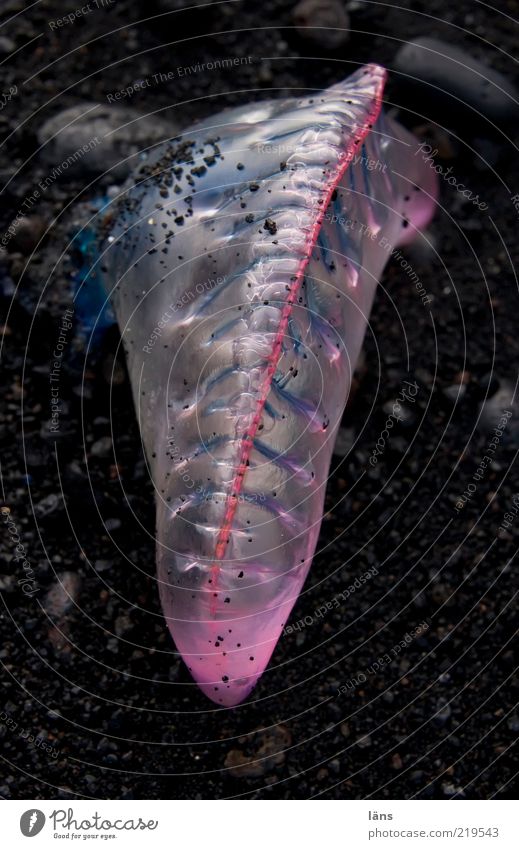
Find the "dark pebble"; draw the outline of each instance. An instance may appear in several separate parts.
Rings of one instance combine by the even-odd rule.
[[[396,54],[393,65],[394,69],[400,73],[399,84],[402,88],[411,88],[415,104],[418,96],[421,110],[429,112],[429,107],[440,106],[440,112],[446,112],[462,126],[467,119],[487,131],[492,129],[492,124],[502,125],[516,121],[519,115],[519,95],[515,87],[501,74],[463,50],[440,40],[425,37],[405,44]]]
[[[16,225],[16,231],[11,243],[13,248],[25,255],[32,253],[45,233],[47,226],[46,222],[40,215],[33,215],[22,217]]]
[[[293,20],[299,35],[302,39],[328,51],[334,51],[344,46],[349,38],[349,16],[345,10],[344,5],[336,0],[303,0],[293,8]]]

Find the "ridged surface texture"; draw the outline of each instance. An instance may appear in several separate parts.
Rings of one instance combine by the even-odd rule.
[[[145,160],[122,199],[104,248],[102,262],[125,347],[143,441],[156,490],[158,583],[164,614],[177,647],[202,690],[219,705],[232,706],[247,697],[266,666],[308,572],[317,543],[330,458],[378,280],[393,247],[409,241],[430,219],[436,194],[435,175],[417,155],[414,138],[381,112],[385,70],[369,64],[341,83],[313,96],[255,104],[224,112],[161,147]]]

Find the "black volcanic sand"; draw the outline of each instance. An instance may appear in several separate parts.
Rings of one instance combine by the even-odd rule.
[[[448,133],[429,123],[426,97],[402,118],[440,152],[438,162],[489,206],[483,211],[442,180],[440,209],[429,230],[436,250],[416,249],[406,254],[432,302],[426,307],[397,259],[390,261],[374,309],[356,389],[343,421],[355,444],[333,459],[320,542],[308,582],[292,613],[293,630],[281,640],[249,703],[223,711],[206,701],[179,660],[161,615],[154,575],[154,506],[116,329],[108,333],[85,363],[76,321],[68,336],[60,376],[60,433],[50,434],[49,370],[65,310],[71,306],[73,255],[68,245],[77,201],[87,202],[118,181],[85,174],[81,166],[51,183],[31,209],[31,217],[0,257],[4,341],[1,385],[2,498],[11,512],[1,514],[3,563],[0,655],[2,667],[0,795],[7,798],[369,798],[505,798],[515,771],[511,748],[519,728],[511,641],[516,620],[513,561],[519,524],[512,501],[519,488],[514,465],[518,443],[517,408],[464,507],[455,508],[488,451],[493,428],[479,406],[488,396],[497,410],[513,408],[506,392],[516,381],[519,346],[516,265],[518,216],[509,197],[519,190],[514,132],[491,134],[483,119],[469,130],[461,122]],[[295,34],[288,2],[227,3],[154,21],[160,6],[119,0],[55,31],[48,24],[81,5],[47,0],[13,18],[23,3],[3,0],[1,36],[20,48],[2,67],[4,93],[15,83],[19,92],[0,110],[2,199],[0,229],[2,233],[52,166],[38,151],[37,133],[44,119],[84,100],[107,103],[106,95],[159,72],[174,72],[172,80],[145,88],[119,103],[185,126],[223,106],[329,85],[370,59],[389,65],[404,40],[430,34],[466,49],[517,83],[511,53],[517,42],[516,3],[508,0],[499,14],[476,2],[416,2],[412,11],[371,3],[352,3],[350,42],[336,54]],[[414,403],[405,403],[406,420],[395,424],[375,467],[368,462],[406,378],[419,386]],[[249,55],[253,59],[229,68],[179,75],[176,68]],[[400,104],[399,82],[393,76],[387,94],[389,104]],[[374,566],[372,577],[343,597],[346,588]],[[28,562],[17,559],[15,530]],[[508,511],[511,527],[497,532]],[[60,594],[57,575],[69,592]]]

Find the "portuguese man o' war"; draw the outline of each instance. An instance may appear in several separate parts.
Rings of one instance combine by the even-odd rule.
[[[175,644],[203,692],[219,706],[234,706],[247,697],[264,671],[308,573],[317,542],[332,451],[379,278],[394,246],[409,243],[431,218],[437,197],[435,174],[416,153],[415,138],[381,110],[386,71],[373,63],[317,95],[255,103],[220,113],[153,151],[140,167],[111,220],[101,262],[125,348],[139,424],[156,492],[157,515],[156,534],[158,582],[163,611]]]

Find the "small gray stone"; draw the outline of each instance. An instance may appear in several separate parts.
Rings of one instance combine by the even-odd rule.
[[[48,614],[51,620],[60,620],[78,599],[81,587],[81,580],[78,574],[68,571],[58,575],[58,578],[47,593],[44,602],[44,607]]]
[[[349,28],[350,24],[349,17],[343,4],[337,0],[302,0],[295,7],[292,14],[294,23],[301,38],[325,50],[334,51],[344,46],[349,39]]]
[[[478,429],[482,432],[488,434],[493,433],[499,441],[506,443],[516,442],[519,438],[519,404],[514,386],[506,381],[502,381],[496,392],[481,405],[477,422]]]
[[[105,436],[93,443],[90,452],[93,457],[102,458],[106,458],[110,454],[112,446],[112,440],[109,436]]]
[[[0,576],[0,591],[5,592],[13,592],[17,587],[16,581],[13,575],[6,575],[4,576]]]
[[[3,297],[7,298],[11,298],[15,291],[14,283],[10,276],[6,274],[1,276],[0,283],[0,293]]]
[[[467,389],[466,385],[462,384],[454,384],[443,389],[443,393],[446,398],[452,403],[459,403],[462,399]]]
[[[394,68],[400,73],[399,84],[412,90],[414,97],[419,96],[424,103],[423,109],[438,105],[444,116],[446,111],[458,123],[470,121],[488,129],[487,123],[500,125],[515,121],[519,118],[518,92],[509,80],[501,74],[463,50],[438,39],[424,37],[405,44],[395,55]]]
[[[114,626],[115,633],[117,637],[121,637],[131,629],[133,625],[129,616],[126,612],[117,617],[115,621]]]
[[[415,420],[415,415],[412,410],[407,401],[396,398],[387,402],[383,406],[383,410],[388,416],[393,418],[396,422],[404,426],[409,426],[413,424]]]
[[[436,707],[437,714],[436,712],[435,719],[438,724],[443,725],[450,719],[452,712],[450,704],[443,698],[439,698]]]
[[[10,38],[2,36],[0,39],[0,55],[6,55],[12,53],[15,49],[15,44]]]
[[[152,145],[170,139],[178,134],[177,128],[162,118],[154,115],[144,115],[129,107],[113,104],[88,103],[84,102],[61,111],[44,122],[38,132],[38,140],[42,147],[42,154],[49,166],[49,177],[59,178],[71,173],[99,174],[109,170],[112,178],[123,179],[137,163],[137,154]]]
[[[354,443],[355,437],[354,429],[341,427],[338,431],[333,451],[334,454],[339,457],[344,457],[348,455]]]
[[[63,508],[63,502],[61,496],[55,493],[51,493],[36,504],[35,503],[34,512],[36,517],[41,519],[59,510],[60,512]]]

